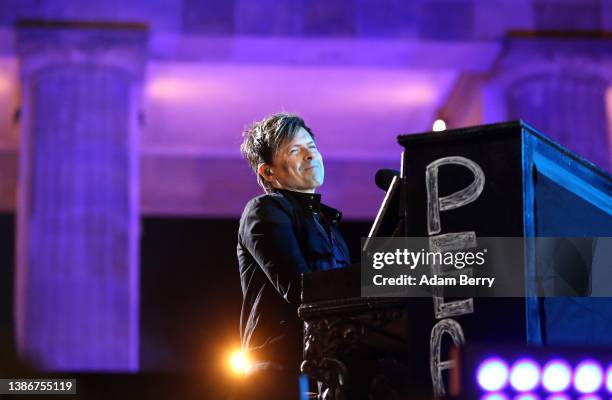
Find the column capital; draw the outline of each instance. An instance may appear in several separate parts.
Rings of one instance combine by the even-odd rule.
[[[488,95],[489,107],[499,109],[492,112],[484,111],[491,116],[507,114],[505,119],[523,119],[549,135],[554,140],[604,169],[608,170],[610,165],[610,130],[606,108],[606,93],[612,82],[612,42],[609,37],[587,33],[572,34],[551,32],[545,34],[528,34],[508,37],[484,92]]]
[[[77,66],[88,65],[102,66],[120,69],[129,74],[131,78],[138,81],[142,79],[147,55],[147,49],[149,33],[147,26],[143,24],[115,23],[72,22],[64,21],[53,22],[43,21],[23,21],[18,24],[17,31],[17,48],[20,59],[22,78],[26,79],[36,72],[54,65],[73,65]]]
[[[499,85],[503,87],[511,87],[518,81],[534,76],[541,76],[545,75],[593,77],[612,84],[612,42],[611,38],[592,37],[581,35],[569,37],[559,37],[552,35],[535,35],[515,36],[507,38],[498,58],[497,64],[490,77]]]

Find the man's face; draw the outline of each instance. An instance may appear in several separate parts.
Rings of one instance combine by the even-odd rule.
[[[313,139],[305,129],[300,127],[293,139],[283,142],[275,154],[271,168],[272,174],[269,176],[274,186],[279,188],[302,192],[314,193],[315,189],[323,184],[324,178],[324,169],[322,157],[317,148]]]

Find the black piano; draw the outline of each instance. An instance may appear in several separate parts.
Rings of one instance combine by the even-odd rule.
[[[595,298],[597,281],[612,277],[612,268],[580,270],[590,284],[574,297],[445,298],[377,297],[362,297],[361,266],[356,264],[346,268],[305,274],[302,281],[302,303],[297,312],[304,322],[304,351],[302,371],[318,382],[318,399],[427,399],[446,396],[448,387],[448,371],[455,367],[449,357],[451,347],[472,343],[554,345],[587,343],[591,345],[612,346],[612,299],[604,297]],[[398,152],[403,148],[401,175],[393,179],[370,236],[430,237],[444,233],[473,232],[478,237],[512,237],[571,236],[593,241],[598,237],[612,237],[612,180],[609,174],[552,141],[524,122],[517,121],[452,130],[399,136]],[[611,242],[589,243],[592,259],[610,257]],[[517,273],[530,275],[534,268],[527,259],[516,264]],[[465,188],[480,185],[468,202]],[[586,306],[594,312],[571,312]],[[435,175],[435,192],[431,183],[432,170]],[[454,193],[460,203],[451,202]]]

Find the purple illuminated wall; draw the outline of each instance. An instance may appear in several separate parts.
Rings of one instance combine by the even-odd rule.
[[[17,342],[20,353],[47,370],[138,370],[138,229],[137,156],[138,130],[136,126],[138,92],[147,33],[142,29],[56,26],[22,26],[18,32],[22,82],[22,115],[19,178],[21,189],[17,212],[16,324]]]
[[[612,2],[594,0],[418,0],[414,1],[280,0],[143,0],[94,3],[74,0],[0,1],[0,212],[19,212],[16,316],[20,348],[53,369],[136,369],[138,320],[138,216],[237,217],[248,199],[260,192],[253,174],[237,152],[244,126],[280,109],[301,114],[314,130],[326,164],[325,202],[343,210],[346,219],[372,220],[383,197],[372,181],[377,168],[399,168],[400,147],[394,141],[398,134],[429,131],[435,118],[444,118],[450,128],[522,118],[562,144],[609,171],[612,165],[612,48],[598,33],[612,30]],[[33,36],[15,24],[24,19],[46,21],[46,33]],[[146,24],[151,32],[148,37],[130,34],[134,21]],[[70,29],[57,36],[49,22],[71,21]],[[86,349],[85,342],[98,344]]]

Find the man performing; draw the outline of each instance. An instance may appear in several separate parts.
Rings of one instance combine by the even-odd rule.
[[[244,398],[289,399],[297,398],[299,366],[302,360],[302,325],[297,313],[301,295],[300,274],[307,272],[340,267],[350,264],[348,249],[336,226],[340,220],[340,212],[321,203],[319,195],[314,192],[324,181],[324,169],[322,157],[316,146],[312,132],[300,117],[280,112],[254,124],[245,131],[241,151],[256,174],[259,183],[266,193],[248,201],[240,221],[237,250],[243,297],[240,328],[241,332],[242,349],[253,363],[247,373],[248,377],[243,394]]]

